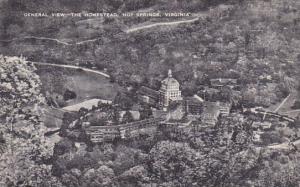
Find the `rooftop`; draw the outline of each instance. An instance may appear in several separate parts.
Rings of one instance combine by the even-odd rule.
[[[202,104],[204,101],[202,98],[196,95],[192,96],[194,97],[187,97],[183,99],[189,104]]]
[[[236,84],[237,84],[237,79],[222,78],[217,78],[219,79],[210,79],[211,86],[212,85],[217,85],[215,86],[221,85]]]
[[[219,106],[217,102],[211,102],[205,101],[203,105],[203,114],[209,114],[213,115],[214,114],[218,114],[219,110]]]
[[[162,85],[164,85],[168,88],[170,86],[178,86],[179,88],[179,82],[175,79],[172,77],[172,72],[170,69],[168,72],[168,77],[166,78],[162,81]]]
[[[157,99],[159,98],[159,92],[150,88],[143,86],[138,90],[138,92],[139,94],[148,96],[149,97]]]
[[[62,108],[64,110],[69,111],[73,111],[73,112],[81,110],[79,109],[81,108],[85,108],[89,110],[91,110],[93,106],[97,107],[99,102],[104,103],[111,104],[112,102],[113,101],[98,99],[91,99],[86,101],[73,105]]]

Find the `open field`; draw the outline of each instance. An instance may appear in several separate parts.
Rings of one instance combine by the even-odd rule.
[[[62,96],[67,89],[68,89],[76,93],[77,97],[74,99],[67,102],[67,106],[70,105],[76,104],[95,97],[107,100],[113,100],[118,91],[121,91],[122,88],[116,84],[109,81],[109,79],[101,75],[96,74],[82,71],[83,70],[68,69],[61,67],[51,67],[41,66],[37,65],[38,69],[37,73],[38,73],[42,82],[42,89],[44,93],[48,92],[51,96],[58,95]]]

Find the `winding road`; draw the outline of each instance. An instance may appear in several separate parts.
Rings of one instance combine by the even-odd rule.
[[[162,26],[167,26],[176,25],[184,23],[191,23],[196,21],[200,18],[198,17],[195,18],[187,20],[176,21],[172,22],[161,22],[155,23],[148,25],[141,26],[137,27],[135,27],[125,30],[125,33],[129,33],[141,30],[148,29],[153,27]]]
[[[47,40],[54,41],[60,44],[65,45],[73,45],[70,43],[68,43],[64,41],[58,39],[45,37],[40,37],[30,36],[26,36],[21,38],[16,38],[8,40],[0,40],[2,42],[11,42],[20,40],[29,39],[43,40]]]
[[[50,63],[36,62],[28,61],[28,62],[38,65],[52,66],[59,67],[74,69],[79,69],[84,71],[87,72],[93,73],[104,76],[105,77],[110,78],[110,75],[107,74],[100,71],[87,68],[85,68],[77,66],[71,65],[55,64]]]
[[[21,38],[16,38],[8,40],[0,40],[0,42],[10,42],[28,39],[43,40],[53,41],[66,46],[79,45],[81,45],[87,43],[94,42],[102,38],[99,37],[95,38],[81,41],[77,42],[66,42],[66,39],[60,39],[45,37],[30,36],[26,36]],[[129,33],[141,30],[148,29],[153,27],[162,26],[168,26],[181,24],[186,23],[191,23],[197,21],[200,17],[201,16],[194,18],[193,19],[177,21],[169,22],[160,22],[147,25],[133,27],[126,30],[124,32],[128,34]]]
[[[21,40],[30,39],[43,40],[54,41],[58,43],[66,46],[79,45],[86,43],[93,42],[97,41],[97,40],[101,39],[100,37],[92,39],[85,40],[78,42],[74,42],[76,43],[72,42],[72,43],[61,40],[54,38],[43,37],[29,36],[24,36],[26,37],[12,39],[10,40],[0,40],[0,42],[11,42]]]
[[[80,45],[85,43],[94,42],[102,38],[99,37],[97,38],[91,39],[78,42],[75,43],[75,45]]]

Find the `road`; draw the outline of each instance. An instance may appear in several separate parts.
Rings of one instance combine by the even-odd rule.
[[[277,112],[285,103],[289,98],[291,95],[290,93],[281,103],[274,111],[275,112]]]
[[[291,149],[293,145],[294,146],[298,146],[300,144],[300,140],[295,140],[297,141],[290,142],[286,142],[279,144],[271,145],[267,146],[268,148],[275,149]]]
[[[26,36],[21,38],[16,38],[8,40],[0,40],[0,42],[10,42],[27,39],[45,40],[54,41],[60,44],[67,46],[77,45],[81,45],[87,43],[94,42],[102,38],[99,37],[95,38],[81,41],[77,42],[68,42],[64,41],[67,39],[61,39],[45,37],[30,36]],[[198,16],[198,17],[192,19],[186,20],[177,21],[171,22],[161,22],[155,23],[148,25],[134,27],[129,29],[125,30],[125,33],[129,33],[134,32],[140,30],[146,29],[159,26],[167,26],[176,25],[184,23],[191,23],[196,21],[202,16]]]
[[[191,23],[196,21],[200,18],[198,17],[195,18],[187,20],[176,21],[172,22],[161,22],[155,23],[148,25],[141,26],[137,27],[135,27],[125,30],[125,33],[129,33],[141,30],[148,29],[153,27],[162,26],[167,26],[176,25],[184,23]]]
[[[283,112],[283,114],[287,114],[291,113],[300,112],[300,109],[296,109],[298,110],[290,110],[292,111]]]
[[[42,37],[28,36],[27,36],[20,38],[16,38],[9,40],[0,40],[1,43],[1,41],[4,42],[11,42],[21,40],[27,39],[44,40],[54,41],[58,43],[66,46],[79,45],[91,42],[94,42],[102,38],[97,37],[99,38],[97,38],[85,40],[78,42],[73,43],[75,42],[70,43],[72,42],[66,42],[62,40],[54,38]]]
[[[9,40],[0,40],[0,41],[5,42],[11,42],[20,40],[29,39],[43,40],[47,40],[54,41],[60,44],[67,45],[73,45],[70,43],[68,43],[64,41],[58,39],[45,37],[40,37],[30,36],[26,36],[21,38],[16,38]]]
[[[100,71],[87,68],[85,68],[77,66],[71,65],[55,64],[49,63],[35,62],[27,61],[33,63],[33,64],[42,65],[51,66],[60,67],[74,69],[80,69],[86,72],[94,73],[100,75],[104,76],[105,77],[110,78],[110,75],[107,74]]]
[[[73,43],[63,41],[63,40],[58,39],[54,38],[43,37],[29,36],[24,36],[26,37],[12,39],[10,40],[0,40],[0,41],[5,42],[9,42],[21,40],[26,39],[46,40],[54,41],[60,44],[68,46],[75,45],[79,45],[87,43],[94,42],[100,39],[99,37],[92,39],[85,40],[77,42],[71,42]],[[191,23],[196,21],[200,18],[198,17],[195,18],[187,20],[176,21],[172,22],[161,22],[155,23],[148,25],[140,26],[132,28],[125,30],[125,33],[129,33],[134,32],[140,30],[146,29],[159,26],[167,26],[176,25],[184,23]]]
[[[94,42],[100,39],[99,37],[92,39],[85,40],[77,42],[67,42],[63,40],[54,38],[42,37],[30,36],[26,36],[21,38],[16,38],[9,40],[0,40],[0,41],[5,42],[9,42],[27,39],[45,40],[54,41],[60,44],[67,46],[77,45],[81,45],[87,43]],[[196,21],[200,18],[198,17],[188,20],[184,20],[171,22],[165,22],[153,23],[153,24],[136,27],[125,30],[125,33],[128,33],[126,34],[140,30],[147,29],[154,27],[161,26],[167,26],[176,25],[184,23],[191,23]]]
[[[94,42],[100,39],[102,39],[98,37],[98,38],[91,39],[78,42],[75,43],[75,45],[80,45],[85,43]]]
[[[283,142],[285,143],[271,145],[267,146],[267,148],[274,149],[289,149],[290,148],[290,144],[287,142]]]
[[[43,40],[47,40],[56,41],[58,43],[65,45],[72,45],[68,43],[61,40],[56,39],[52,38],[42,37],[26,36],[28,37],[24,37],[24,39],[34,39]]]
[[[269,111],[265,110],[263,110],[259,107],[255,107],[253,108],[249,108],[251,113],[258,114],[262,114],[264,119],[266,115],[269,115],[274,117],[281,118],[290,122],[294,122],[295,120],[296,119],[286,116],[284,116],[284,115]],[[247,108],[245,111],[248,110]]]

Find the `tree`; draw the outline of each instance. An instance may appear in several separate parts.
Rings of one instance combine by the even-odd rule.
[[[123,118],[122,122],[125,123],[129,123],[134,121],[134,119],[130,111],[126,111],[124,115],[123,114]]]
[[[232,91],[230,87],[224,86],[226,87],[222,87],[220,91],[220,96],[222,101],[229,102],[232,100],[233,95]]]
[[[148,183],[149,181],[149,174],[147,170],[144,166],[140,165],[133,167],[121,174],[120,179],[120,184],[127,184],[127,186],[139,186],[145,183]]]
[[[140,116],[141,114],[140,118],[142,119],[146,119],[148,118],[152,115],[152,111],[150,106],[145,104],[140,111]]]
[[[21,31],[22,33],[22,28],[18,25],[16,24],[13,24],[9,25],[7,29],[7,33],[9,33],[12,37],[16,37],[16,36],[20,35]]]
[[[63,97],[65,101],[72,99],[75,99],[76,97],[76,93],[68,89],[64,92],[64,93]]]
[[[122,108],[126,110],[130,109],[134,103],[133,98],[134,97],[130,97],[126,94],[125,94],[118,92],[118,93],[115,98],[114,101],[115,104],[117,104]]]
[[[188,186],[191,185],[193,177],[193,169],[195,169],[196,164],[197,152],[193,149],[186,143],[179,143],[167,141],[162,141],[153,147],[150,152],[150,158],[151,168],[154,174],[155,179],[161,182],[161,183],[165,182],[165,183],[169,182],[173,186],[177,184],[186,185]]]
[[[38,76],[34,73],[35,67],[22,58],[14,57],[8,57],[0,56],[0,91],[1,95],[0,102],[1,107],[0,112],[0,119],[1,121],[0,130],[6,142],[6,147],[3,154],[0,155],[0,182],[7,185],[11,184],[14,186],[54,186],[60,184],[55,182],[55,178],[51,176],[51,166],[46,165],[42,162],[52,156],[52,150],[47,147],[51,147],[51,142],[49,142],[45,139],[44,135],[47,130],[44,125],[40,120],[41,113],[39,109],[40,105],[45,103],[45,99],[40,92],[40,81]]]
[[[114,183],[114,179],[115,175],[113,170],[107,166],[106,165],[102,165],[97,169],[91,169],[85,172],[82,179],[81,179],[83,182],[83,187],[96,186],[110,186]]]

